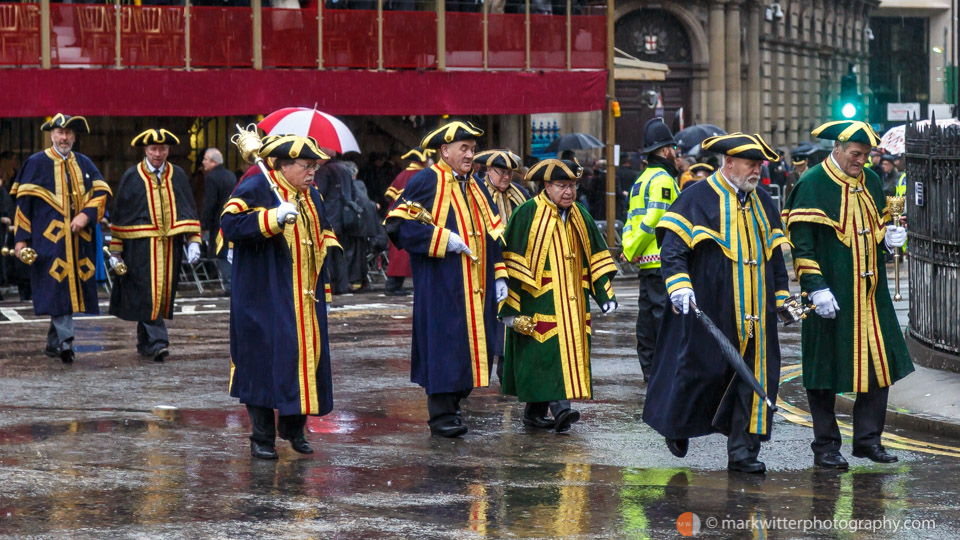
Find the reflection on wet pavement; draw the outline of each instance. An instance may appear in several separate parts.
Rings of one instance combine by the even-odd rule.
[[[278,440],[279,462],[252,461],[247,447],[248,419],[242,407],[227,396],[227,314],[219,313],[176,318],[169,324],[174,355],[161,366],[139,359],[133,347],[133,324],[109,319],[78,320],[78,361],[67,367],[38,353],[45,324],[0,325],[0,486],[0,538],[24,537],[73,539],[158,538],[679,538],[677,519],[685,512],[696,513],[702,538],[959,538],[957,490],[960,480],[960,458],[900,450],[901,463],[886,467],[850,457],[852,469],[845,473],[813,469],[809,427],[777,418],[773,439],[760,453],[771,471],[763,478],[727,472],[723,437],[693,439],[687,459],[673,458],[658,435],[638,421],[644,396],[635,354],[633,315],[628,309],[598,320],[593,363],[596,400],[578,404],[584,419],[566,434],[533,431],[520,425],[520,407],[514,399],[499,396],[497,384],[474,392],[464,405],[470,433],[460,441],[428,437],[423,390],[409,382],[409,299],[394,303],[373,294],[339,299],[331,320],[335,399],[334,413],[308,421],[308,436],[317,454],[303,457]],[[777,518],[864,524],[889,520],[886,530],[784,530]],[[936,529],[893,531],[892,525],[906,519],[935,520]],[[798,335],[792,330],[783,336],[785,364],[797,362]],[[785,386],[783,396],[798,408],[805,405],[800,388]],[[960,443],[907,433],[894,434],[952,448]],[[623,304],[630,303],[634,280],[617,287]],[[219,303],[208,311],[224,311],[225,303]]]

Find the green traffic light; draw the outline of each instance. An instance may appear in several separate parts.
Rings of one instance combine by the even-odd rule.
[[[847,119],[853,119],[857,114],[857,107],[852,103],[848,103],[850,102],[844,104],[841,110],[842,116]]]

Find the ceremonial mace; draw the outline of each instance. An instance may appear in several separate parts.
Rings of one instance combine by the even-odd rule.
[[[886,196],[887,207],[895,223],[899,226],[900,218],[904,209],[905,197],[899,196]],[[894,301],[901,301],[902,297],[900,293],[899,268],[899,253],[894,252],[895,281],[895,294],[893,298]]]
[[[418,202],[413,202],[401,197],[401,199],[407,206],[407,214],[416,221],[429,225],[436,225],[432,214],[424,208],[422,204]],[[479,260],[477,256],[471,253],[467,255],[473,262],[477,263]]]
[[[118,276],[122,276],[126,274],[128,269],[126,264],[121,260],[117,259],[119,260],[113,268],[115,272]],[[107,246],[103,246],[103,252],[110,258],[114,258]]]
[[[246,162],[256,164],[264,174],[279,203],[287,202],[280,193],[277,184],[273,181],[263,160],[258,154],[261,144],[261,140],[257,130],[256,124],[251,123],[245,129],[236,123],[237,134],[232,135],[231,142],[237,146],[240,152],[242,157]],[[283,221],[287,224],[292,224],[296,222],[297,217],[292,214],[288,214]]]
[[[26,247],[21,250],[18,258],[25,264],[30,265],[37,259],[37,254],[35,250],[29,247]],[[0,255],[5,256],[16,256],[15,250],[4,246],[0,251]]]

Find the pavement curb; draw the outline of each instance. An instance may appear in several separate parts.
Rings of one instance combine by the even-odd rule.
[[[960,373],[960,356],[950,354],[946,352],[937,350],[928,346],[911,335],[908,327],[904,333],[904,335],[911,358],[915,363],[925,367],[956,373]]]
[[[944,417],[901,409],[893,409],[887,408],[886,425],[909,430],[918,431],[934,435],[960,439],[960,423]],[[854,399],[843,394],[837,394],[836,410],[852,416],[854,403]]]

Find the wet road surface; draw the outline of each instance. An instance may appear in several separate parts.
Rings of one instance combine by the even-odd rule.
[[[109,317],[77,319],[77,360],[71,367],[41,355],[47,320],[34,321],[30,307],[6,301],[0,307],[0,538],[102,539],[247,538],[681,538],[677,519],[687,511],[696,514],[700,538],[960,538],[960,442],[898,431],[885,441],[900,457],[900,464],[882,465],[851,457],[848,439],[843,449],[852,469],[844,473],[814,469],[798,368],[785,367],[799,362],[799,331],[791,328],[783,333],[785,414],[777,416],[773,439],[760,452],[770,471],[764,478],[726,471],[725,438],[716,435],[691,441],[687,459],[673,458],[657,434],[640,422],[644,390],[635,353],[636,280],[615,281],[622,309],[610,317],[596,317],[593,356],[594,401],[577,403],[584,418],[566,435],[523,428],[516,399],[499,396],[499,386],[476,390],[464,404],[469,433],[457,441],[429,437],[423,390],[409,382],[410,301],[369,294],[336,297],[330,326],[335,390],[335,412],[308,422],[308,438],[317,453],[303,457],[278,440],[279,461],[257,461],[249,457],[249,424],[244,408],[226,394],[229,370],[226,299],[184,298],[170,327],[172,356],[162,365],[136,356],[135,325]]]

